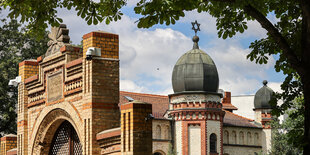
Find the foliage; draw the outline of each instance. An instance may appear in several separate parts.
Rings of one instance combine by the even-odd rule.
[[[29,30],[33,33],[38,34],[42,37],[46,28],[47,28],[49,24],[53,26],[57,26],[64,21],[61,18],[57,17],[57,12],[56,8],[66,8],[70,11],[73,7],[77,11],[77,15],[84,19],[89,24],[95,24],[95,25],[104,21],[108,24],[112,21],[120,20],[123,14],[119,9],[125,5],[126,5],[126,0],[102,0],[98,3],[91,0],[60,0],[40,1],[26,0],[22,1],[16,0],[2,0],[0,7],[9,8],[10,11],[9,16],[11,19],[15,18],[20,17],[20,22],[23,23],[27,22]]]
[[[3,19],[0,21],[4,24],[0,28],[0,80],[0,138],[4,134],[12,133],[16,133],[16,121],[17,91],[16,87],[10,88],[8,85],[9,80],[15,78],[18,74],[18,64],[23,60],[32,58],[36,58],[44,53],[47,49],[47,39],[39,41],[25,33],[26,29],[20,26],[22,24],[18,24],[16,20],[12,20],[9,22]],[[47,34],[45,31],[45,35]]]
[[[276,55],[278,58],[275,65],[275,70],[278,72],[282,71],[287,76],[281,87],[284,92],[280,94],[276,94],[277,98],[282,98],[285,103],[280,106],[276,105],[276,100],[271,101],[275,109],[274,114],[279,115],[292,106],[292,100],[299,96],[304,95],[305,104],[304,105],[305,110],[304,114],[305,118],[304,124],[305,130],[304,138],[305,148],[310,147],[310,72],[309,68],[310,64],[310,0],[252,0],[248,1],[244,0],[149,0],[140,0],[136,5],[134,9],[136,13],[142,15],[137,22],[139,28],[148,28],[156,24],[175,24],[180,18],[185,16],[185,11],[197,10],[199,12],[207,12],[217,19],[216,24],[219,37],[225,39],[228,37],[232,37],[238,33],[243,33],[247,28],[247,22],[250,20],[256,20],[267,32],[267,36],[251,43],[250,47],[252,50],[247,58],[260,64],[267,63],[269,55]],[[42,32],[47,26],[47,24],[58,25],[62,20],[58,18],[56,8],[65,8],[69,9],[73,8],[77,11],[77,15],[86,20],[88,24],[97,24],[105,20],[107,24],[111,21],[116,21],[120,19],[122,14],[120,9],[127,4],[127,0],[99,0],[96,2],[88,0],[66,0],[42,1],[25,0],[21,1],[17,0],[3,0],[0,6],[1,7],[10,9],[9,17],[14,18],[20,17],[21,22],[28,22],[32,32]],[[267,15],[275,16],[277,20],[270,20]],[[310,154],[310,149],[304,150],[304,154]],[[38,6],[38,2],[45,4]]]
[[[166,155],[176,155],[177,154],[175,149],[174,149],[172,144],[170,142],[169,147],[168,154]]]
[[[303,134],[304,130],[303,126],[304,116],[302,115],[304,111],[303,106],[304,103],[303,98],[298,98],[294,100],[294,105],[288,111],[287,109],[285,113],[288,117],[280,124],[278,119],[274,118],[271,124],[274,129],[273,131],[272,140],[272,148],[270,152],[270,154],[275,155],[285,155],[283,154],[291,155],[295,155],[302,154],[302,150],[303,144],[302,146],[303,140]]]

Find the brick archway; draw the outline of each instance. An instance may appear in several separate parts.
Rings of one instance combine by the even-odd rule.
[[[59,127],[64,121],[68,121],[73,127],[77,133],[79,139],[82,139],[80,133],[81,133],[75,122],[71,115],[63,109],[57,108],[48,112],[42,120],[40,124],[39,126],[38,124],[37,130],[33,131],[33,139],[30,143],[32,147],[31,152],[31,154],[48,154],[49,152],[53,137]]]

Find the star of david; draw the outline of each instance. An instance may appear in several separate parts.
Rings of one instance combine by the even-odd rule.
[[[197,21],[196,19],[195,22],[191,22],[192,26],[192,30],[196,31],[195,32],[195,36],[197,33],[197,31],[200,31],[200,26],[199,28],[200,25]],[[196,24],[196,28],[195,26]]]

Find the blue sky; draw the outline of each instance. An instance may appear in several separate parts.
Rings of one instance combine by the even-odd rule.
[[[120,42],[120,59],[121,63],[120,70],[120,84],[121,90],[167,95],[173,93],[171,81],[172,70],[176,60],[193,47],[191,38],[195,35],[191,27],[191,22],[197,20],[201,25],[201,31],[197,33],[200,38],[199,45],[201,49],[211,56],[217,67],[220,79],[220,88],[226,91],[231,91],[233,95],[253,94],[262,86],[261,82],[265,79],[269,81],[268,86],[276,91],[280,91],[280,85],[284,78],[282,74],[274,71],[275,58],[270,56],[268,64],[264,65],[258,65],[246,59],[246,55],[250,52],[249,46],[250,42],[266,36],[266,32],[257,22],[251,21],[248,22],[248,30],[231,38],[225,40],[217,38],[217,33],[215,19],[206,13],[189,12],[174,25],[169,26],[163,25],[156,25],[149,29],[138,29],[135,22],[139,16],[133,13],[133,2],[123,9],[124,15],[120,21],[112,23],[108,25],[104,23],[89,26],[84,20],[77,16],[75,11],[70,11],[62,9],[58,9],[58,14],[70,30],[69,35],[74,44],[80,43],[83,35],[92,31],[101,30],[119,34]],[[272,22],[276,22],[276,20],[271,14],[269,17]],[[6,14],[6,10],[1,14],[1,19]]]

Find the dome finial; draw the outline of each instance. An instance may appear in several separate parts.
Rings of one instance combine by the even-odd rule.
[[[262,82],[265,87],[268,83],[268,82],[269,81],[265,80]]]
[[[194,30],[195,34],[195,35],[192,40],[193,40],[194,43],[193,48],[194,49],[199,49],[198,43],[199,39],[199,37],[197,35],[197,31],[200,31],[200,26],[199,28],[200,25],[197,21],[196,19],[195,22],[191,22],[192,26],[192,30]],[[195,26],[196,24],[196,28]]]

